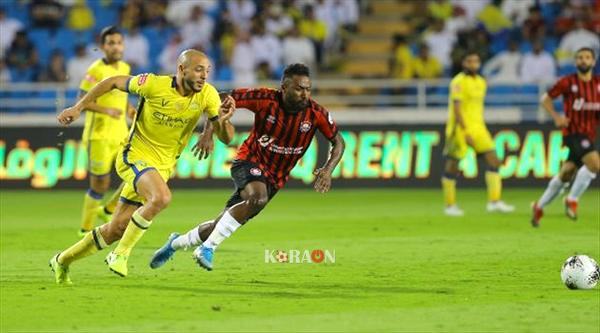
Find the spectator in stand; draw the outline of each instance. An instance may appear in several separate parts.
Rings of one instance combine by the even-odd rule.
[[[250,42],[252,47],[252,51],[255,57],[256,63],[267,63],[266,69],[271,77],[281,66],[282,58],[282,45],[280,40],[275,35],[266,32],[264,24],[262,21],[258,21],[255,26],[254,33],[251,38]]]
[[[512,27],[512,22],[505,16],[500,7],[502,0],[494,0],[484,7],[477,17],[487,32],[493,35],[500,33],[509,29]]]
[[[211,13],[218,8],[218,0],[171,0],[167,2],[167,7],[165,11],[165,16],[167,20],[172,26],[179,27],[183,26],[184,23],[188,21],[192,8],[198,6],[202,7],[204,12]]]
[[[139,0],[132,0],[127,2],[120,12],[119,22],[120,27],[125,30],[130,30],[134,27],[142,25],[142,21],[143,13],[142,14],[143,3]]]
[[[410,47],[406,39],[406,36],[400,35],[396,35],[394,38],[394,56],[392,66],[392,71],[394,78],[399,79],[403,79],[407,80],[413,78],[413,72],[412,68],[413,58]]]
[[[227,3],[227,7],[232,16],[232,18],[236,25],[242,30],[249,31],[251,27],[251,20],[255,15],[257,11],[256,5],[254,1],[250,0],[230,0],[225,3]]]
[[[284,66],[295,63],[303,63],[311,68],[311,73],[315,65],[316,55],[313,43],[308,38],[301,35],[296,24],[290,31],[283,41],[283,56]]]
[[[267,17],[265,22],[265,26],[268,33],[271,33],[279,37],[285,36],[288,31],[293,27],[294,23],[291,17],[285,13],[281,5],[273,4],[266,8],[267,13]]]
[[[25,31],[22,30],[17,32],[6,57],[8,66],[18,71],[18,77],[13,78],[14,80],[25,81],[30,81],[34,79],[36,74],[38,62],[38,56],[37,51],[32,42],[28,39]]]
[[[38,77],[38,81],[43,82],[67,82],[67,75],[64,54],[59,50],[53,50],[49,63],[46,67],[40,74]]]
[[[538,40],[533,42],[533,51],[524,55],[521,63],[520,76],[522,82],[533,83],[554,81],[556,77],[556,64],[554,59],[551,54],[544,50],[542,42]]]
[[[528,18],[524,22],[522,28],[522,37],[526,40],[531,42],[534,41],[539,40],[544,38],[546,31],[546,24],[542,15],[541,6],[535,5],[529,8],[529,14]]]
[[[583,19],[578,19],[575,24],[575,29],[563,36],[556,53],[560,64],[572,63],[572,60],[577,50],[586,47],[593,49],[597,58],[600,52],[600,37],[596,34],[586,29],[585,22]]]
[[[11,75],[9,70],[4,59],[2,58],[0,58],[0,83],[4,84],[12,81]]]
[[[430,28],[424,32],[423,40],[428,46],[432,56],[439,60],[444,68],[450,65],[450,56],[452,49],[452,47],[456,39],[456,34],[444,29],[444,21],[440,20],[434,20]]]
[[[95,23],[94,13],[87,5],[86,0],[76,0],[74,5],[70,9],[67,18],[67,26],[71,29],[75,31],[85,31],[90,29],[94,27]]]
[[[324,22],[327,28],[326,37],[324,44],[325,49],[330,49],[334,42],[337,37],[337,31],[340,23],[334,5],[333,0],[317,0],[314,4],[314,11],[316,19],[320,21]]]
[[[428,45],[422,42],[419,47],[419,55],[413,61],[412,65],[412,69],[414,73],[414,78],[427,79],[432,79],[441,77],[443,72],[443,68],[440,62],[434,57],[430,55],[430,51]]]
[[[0,58],[4,58],[6,53],[13,41],[17,32],[22,29],[23,25],[19,20],[12,18],[6,16],[5,8],[0,7]]]
[[[125,37],[126,48],[124,49],[123,60],[130,65],[132,73],[138,73],[148,71],[149,51],[149,44],[148,40],[140,31],[138,27],[131,28]]]
[[[356,32],[358,24],[360,12],[359,5],[357,0],[333,0],[333,5],[336,15],[339,27],[346,31],[352,32]]]
[[[229,64],[231,63],[231,60],[236,41],[235,28],[234,24],[230,22],[224,22],[226,23],[222,26],[223,30],[220,38],[219,43],[221,54],[221,58],[218,64],[219,66]]]
[[[299,22],[299,27],[301,34],[309,38],[313,42],[316,52],[316,60],[319,65],[323,65],[324,47],[324,42],[327,36],[327,28],[326,24],[322,21],[316,18],[314,7],[310,5],[304,6],[304,12],[305,18]]]
[[[233,50],[231,61],[231,67],[233,75],[234,86],[241,87],[253,86],[256,82],[256,62],[252,47],[250,43],[250,37],[248,32],[244,30],[240,30],[237,34],[236,43]]]
[[[434,19],[445,21],[452,17],[453,13],[453,7],[452,3],[448,0],[433,0],[428,3],[427,8],[429,16]]]
[[[187,47],[198,44],[202,45],[204,49],[209,50],[211,47],[212,36],[214,28],[214,22],[212,18],[206,14],[205,14],[201,6],[194,6],[192,10],[191,14],[187,22],[183,26],[181,30],[184,45]]]
[[[456,7],[460,7],[465,11],[466,17],[471,25],[477,21],[477,16],[481,11],[491,0],[451,0],[452,4]]]
[[[175,33],[171,38],[169,42],[166,47],[164,47],[159,56],[159,63],[161,67],[160,72],[162,74],[173,74],[173,64],[176,64],[180,53],[184,50],[183,39],[179,33]]]
[[[86,74],[88,68],[94,61],[96,59],[88,55],[85,45],[80,44],[75,47],[75,56],[68,60],[67,65],[67,73],[69,85],[72,87],[77,87]]]
[[[519,82],[520,77],[519,75],[521,58],[521,54],[519,51],[519,43],[515,40],[510,40],[508,44],[508,49],[499,53],[484,64],[482,71],[483,76],[490,82],[496,82],[515,83]]]
[[[34,27],[39,28],[45,28],[53,30],[59,28],[62,24],[62,20],[65,14],[64,11],[64,7],[58,1],[52,0],[38,0],[30,3],[29,14],[31,19]]]
[[[535,0],[503,0],[501,5],[501,9],[505,16],[517,26],[521,26],[528,17],[528,11],[530,7],[535,5]]]

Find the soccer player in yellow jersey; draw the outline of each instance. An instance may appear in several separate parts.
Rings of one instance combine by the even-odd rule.
[[[85,125],[82,137],[82,143],[87,146],[89,166],[88,165],[90,186],[84,198],[81,226],[79,232],[81,237],[93,229],[95,218],[99,217],[107,223],[117,204],[121,188],[120,187],[104,206],[101,205],[102,198],[109,188],[110,184],[110,175],[120,146],[127,136],[128,131],[125,114],[129,107],[127,92],[114,90],[89,103],[85,108],[86,114]],[[100,45],[105,58],[99,59],[90,65],[80,85],[80,99],[84,96],[99,82],[106,78],[117,75],[130,75],[130,66],[121,60],[124,52],[123,34],[113,25],[102,29],[100,36]]]
[[[135,76],[116,76],[103,80],[73,107],[65,109],[57,118],[62,125],[68,125],[77,118],[90,102],[114,89],[139,95],[141,98],[137,113],[129,135],[128,142],[119,153],[116,164],[118,173],[125,185],[121,193],[121,199],[110,222],[94,229],[78,242],[55,256],[49,261],[58,284],[71,284],[68,271],[72,262],[92,254],[119,240],[117,247],[105,258],[110,270],[121,276],[127,276],[127,260],[132,249],[152,223],[152,220],[171,202],[171,194],[167,182],[173,170],[178,157],[186,146],[201,116],[205,114],[215,128],[218,138],[228,145],[234,134],[234,129],[229,120],[233,114],[236,104],[230,96],[222,104],[216,89],[206,81],[210,67],[209,59],[201,52],[194,50],[186,50],[178,57],[177,72],[175,77],[146,74]]]
[[[444,173],[442,179],[442,183],[445,205],[445,214],[451,216],[463,216],[463,211],[456,205],[456,180],[459,174],[459,162],[466,156],[468,147],[472,147],[478,156],[485,158],[488,168],[485,174],[485,178],[488,190],[488,198],[487,211],[492,212],[512,212],[515,208],[501,201],[501,178],[498,172],[500,163],[495,152],[494,142],[487,128],[483,117],[486,88],[486,82],[478,73],[481,65],[481,61],[478,53],[470,52],[463,59],[463,71],[454,77],[450,83],[449,116],[445,131],[446,137],[444,150],[445,160]]]

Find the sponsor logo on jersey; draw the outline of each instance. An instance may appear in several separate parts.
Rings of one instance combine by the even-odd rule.
[[[148,76],[148,74],[141,74],[138,79],[138,83],[137,81],[138,86],[139,86],[143,85],[146,81]]]
[[[269,115],[266,120],[268,120],[266,121],[270,123],[274,123],[276,122],[276,118],[272,115]]]
[[[585,102],[585,98],[578,98],[574,100],[572,107],[574,111],[600,111],[600,102]]]
[[[572,85],[571,86],[571,91],[574,93],[578,92],[578,86],[574,84]]]
[[[262,175],[262,171],[258,168],[251,168],[250,170],[250,174],[254,176],[260,176]]]
[[[182,128],[188,124],[191,120],[191,118],[187,118],[175,117],[162,113],[156,110],[152,115],[155,125],[159,125],[174,128]]]

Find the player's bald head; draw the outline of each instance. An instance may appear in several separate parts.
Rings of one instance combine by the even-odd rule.
[[[209,60],[205,53],[194,49],[188,49],[181,52],[178,58],[177,62],[178,66],[182,65],[184,67],[190,67],[188,66],[193,65]]]

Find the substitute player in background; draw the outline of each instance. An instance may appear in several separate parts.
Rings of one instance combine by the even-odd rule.
[[[101,202],[110,185],[111,179],[110,175],[121,144],[126,139],[128,130],[125,115],[128,108],[130,117],[135,113],[135,109],[129,105],[127,92],[115,90],[101,96],[87,104],[85,124],[81,142],[87,147],[89,166],[89,180],[90,186],[84,198],[81,225],[79,233],[81,237],[93,229],[95,220],[98,216],[105,222],[109,221],[117,203],[122,186],[117,189],[113,195],[103,207]],[[102,29],[100,36],[100,46],[104,54],[104,58],[96,60],[88,69],[80,85],[80,99],[103,79],[117,75],[130,75],[130,66],[121,60],[124,52],[123,34],[113,25]]]
[[[444,151],[445,157],[445,166],[442,183],[445,205],[445,214],[451,216],[463,216],[463,212],[456,203],[456,183],[459,173],[459,162],[466,156],[468,147],[472,147],[478,156],[484,158],[488,166],[485,175],[488,192],[487,211],[492,212],[512,212],[515,208],[501,201],[501,177],[498,172],[500,164],[495,152],[495,144],[485,124],[483,115],[484,111],[484,101],[487,87],[484,78],[478,74],[481,64],[480,56],[472,51],[465,55],[462,65],[464,71],[454,77],[450,84],[449,113],[445,132],[446,134]]]
[[[600,170],[600,159],[598,148],[593,146],[600,117],[600,76],[592,74],[596,61],[595,52],[590,48],[582,48],[575,53],[576,73],[561,78],[541,97],[541,105],[552,118],[556,126],[562,129],[564,143],[569,149],[569,154],[558,174],[551,179],[546,190],[538,201],[534,202],[531,222],[534,227],[538,227],[543,214],[543,208],[553,200],[560,192],[563,187],[575,177],[570,190],[564,202],[566,215],[574,221],[577,217],[577,211],[578,199],[588,187]],[[562,95],[564,115],[558,114],[554,108],[552,100]]]
[[[179,55],[176,77],[145,74],[134,76],[114,76],[102,81],[74,106],[63,111],[57,118],[62,125],[68,125],[77,118],[90,102],[114,89],[139,95],[141,100],[127,143],[117,158],[117,171],[125,184],[121,194],[121,200],[110,222],[94,229],[81,240],[52,258],[50,262],[57,284],[71,284],[68,273],[70,264],[74,261],[95,253],[120,239],[118,246],[105,258],[109,269],[121,276],[127,276],[127,261],[132,249],[152,223],[153,219],[171,202],[171,194],[167,182],[176,164],[176,160],[186,146],[202,114],[206,114],[221,141],[228,144],[234,135],[234,129],[229,120],[234,111],[235,105],[230,97],[222,104],[215,88],[206,82],[210,66],[208,58],[201,52],[194,50],[186,50]]]
[[[194,252],[193,257],[200,266],[208,270],[213,269],[213,253],[219,244],[261,211],[285,184],[289,177],[289,173],[307,150],[317,130],[321,132],[333,145],[328,159],[322,168],[315,170],[316,179],[314,187],[317,192],[326,193],[331,187],[331,174],[341,158],[344,150],[344,142],[331,115],[324,108],[311,98],[311,83],[308,68],[302,64],[292,64],[285,69],[280,90],[266,89],[236,89],[230,92],[238,108],[246,108],[254,113],[254,126],[249,136],[240,147],[231,168],[231,173],[236,190],[226,204],[225,209],[214,221],[205,222],[181,236],[175,233],[170,235],[165,245],[155,253],[150,264],[152,268],[159,268],[179,249],[186,249],[200,245]],[[200,140],[195,150],[203,157],[203,151]],[[207,128],[209,139],[211,128]]]

